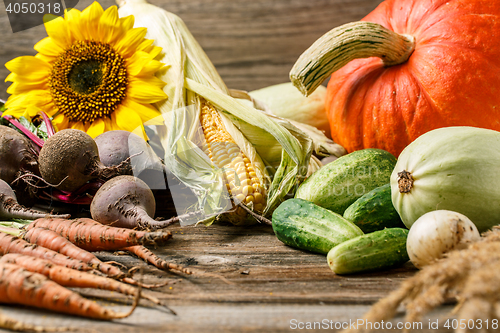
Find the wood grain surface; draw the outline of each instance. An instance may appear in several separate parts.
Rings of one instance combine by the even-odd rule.
[[[85,332],[89,329],[111,333],[126,332],[249,332],[338,331],[332,324],[359,321],[372,304],[396,288],[404,279],[413,275],[417,270],[410,264],[382,272],[340,276],[333,274],[328,267],[325,256],[297,250],[284,245],[276,239],[270,226],[239,227],[225,224],[208,226],[172,226],[173,237],[168,245],[152,250],[162,258],[188,267],[223,276],[229,283],[215,277],[195,277],[161,271],[144,263],[135,257],[118,253],[98,252],[99,259],[120,262],[129,267],[143,267],[143,281],[147,283],[158,283],[170,280],[173,284],[156,289],[154,295],[163,300],[178,313],[175,317],[163,309],[153,307],[146,301],[128,318],[110,323],[67,316],[22,307],[0,306],[0,310],[13,317],[41,325],[80,327],[79,332]],[[132,301],[119,294],[96,290],[80,289],[78,291],[102,304],[124,313]],[[451,309],[451,305],[441,307],[427,316],[420,322],[423,327],[415,332],[447,332],[443,325]],[[311,330],[292,329],[299,322],[323,322],[328,321],[328,329],[319,327]],[[394,327],[403,320],[401,311],[392,322]],[[440,324],[439,329],[429,328],[429,321],[436,322]]]

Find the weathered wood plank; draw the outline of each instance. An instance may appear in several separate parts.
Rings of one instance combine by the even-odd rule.
[[[193,333],[231,332],[280,333],[297,331],[314,332],[339,332],[334,325],[348,324],[358,321],[369,308],[368,306],[330,305],[249,304],[235,306],[231,304],[213,303],[209,306],[205,305],[173,306],[179,315],[175,317],[158,310],[141,308],[134,312],[131,317],[110,323],[106,322],[69,317],[41,311],[35,311],[16,307],[10,308],[0,307],[1,311],[10,316],[40,325],[66,326],[79,328],[78,332],[97,332],[120,333],[136,332],[147,333],[170,332]],[[436,333],[451,332],[443,327],[451,307],[447,306],[434,311],[420,322],[410,323],[417,328],[414,332]],[[403,322],[400,315],[390,323],[394,329],[388,330],[376,330],[376,332],[402,332],[396,328],[397,323]],[[311,326],[316,324],[316,329],[298,329],[299,323],[303,328],[309,322]],[[123,306],[113,306],[116,311],[124,311],[128,308]],[[429,328],[430,322],[439,324],[439,329]],[[319,323],[327,326],[320,329]]]

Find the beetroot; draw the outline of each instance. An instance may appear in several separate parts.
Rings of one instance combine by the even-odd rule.
[[[98,147],[93,139],[86,133],[80,130],[74,129],[63,129],[47,139],[42,148],[39,155],[39,166],[40,172],[44,180],[60,190],[71,192],[78,189],[90,180],[99,178],[107,179],[121,173],[120,167],[109,168],[103,165],[99,157]]]
[[[123,130],[115,130],[105,132],[96,137],[95,141],[98,147],[100,160],[107,167],[117,166],[123,163],[127,169],[125,174],[132,175],[141,179],[152,189],[165,189],[165,179],[163,165],[160,159],[156,154],[148,143],[141,137],[133,133]]]
[[[27,219],[35,219],[47,217],[56,217],[69,218],[71,215],[52,215],[30,209],[23,206],[18,203],[16,196],[9,184],[2,180],[0,180],[0,219],[10,219],[14,218]]]
[[[38,169],[38,165],[34,147],[31,141],[22,134],[8,126],[0,125],[0,178],[8,183],[10,183],[23,174],[27,172],[37,173]]]
[[[155,213],[156,205],[154,196],[152,192],[145,182],[133,176],[125,175],[121,175],[108,180],[96,193],[91,203],[90,208],[92,218],[97,221],[103,224],[108,224],[115,227],[145,229],[157,229],[166,227],[173,222],[171,220],[161,221],[157,221],[152,218]]]
[[[36,189],[37,188],[27,185],[31,178],[27,178],[14,182],[17,178],[26,174],[30,174],[39,175],[37,156],[37,148],[30,139],[16,130],[7,126],[0,125],[0,178],[10,184],[18,195],[19,202],[25,205],[33,205]]]

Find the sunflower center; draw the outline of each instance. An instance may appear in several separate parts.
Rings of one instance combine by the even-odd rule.
[[[105,43],[94,41],[78,41],[58,57],[53,66],[49,81],[50,90],[53,100],[59,111],[63,113],[70,121],[87,123],[101,118],[110,116],[125,98],[128,82],[125,61],[111,46]]]
[[[104,64],[94,60],[88,61],[83,61],[75,65],[71,70],[68,76],[68,82],[70,87],[76,92],[82,94],[90,94],[97,90],[102,83],[105,70]]]

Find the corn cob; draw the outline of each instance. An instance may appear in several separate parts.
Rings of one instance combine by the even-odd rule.
[[[201,109],[201,123],[206,141],[203,150],[217,167],[224,169],[226,187],[236,204],[242,202],[247,205],[251,205],[257,213],[262,213],[266,204],[266,191],[261,181],[257,176],[255,164],[250,161],[232,138],[225,128],[216,109],[208,103],[204,103]],[[236,214],[244,216],[247,214],[242,208],[237,208]]]

